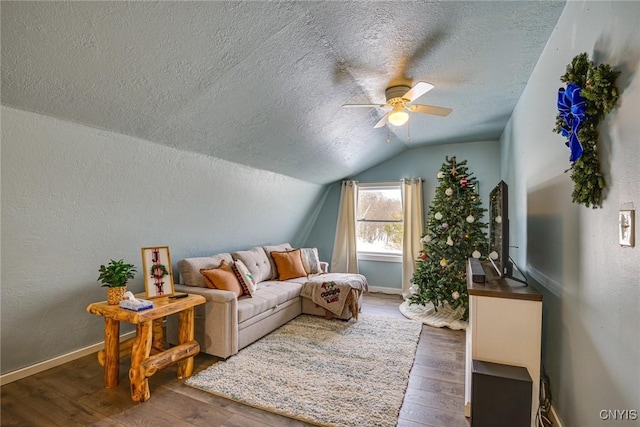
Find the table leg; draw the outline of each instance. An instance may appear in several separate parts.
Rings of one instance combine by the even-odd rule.
[[[131,359],[131,367],[129,373],[132,401],[139,403],[148,400],[150,396],[148,381],[141,363],[149,357],[150,353],[153,336],[153,321],[150,320],[136,325],[136,338],[133,345]]]
[[[184,344],[194,340],[195,335],[194,330],[194,307],[187,308],[179,313],[179,331],[178,336],[179,344]],[[178,362],[177,375],[178,379],[184,379],[189,377],[192,375],[194,367],[194,360],[193,356],[184,359]]]
[[[104,384],[105,388],[112,388],[117,386],[119,381],[119,341],[120,321],[106,317],[105,318],[105,342],[104,365]]]
[[[165,350],[164,337],[164,326],[163,328],[164,317],[153,320],[153,336],[152,349],[157,352],[161,352]]]

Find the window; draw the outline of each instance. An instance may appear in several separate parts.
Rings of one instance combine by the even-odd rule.
[[[403,214],[401,188],[399,183],[360,184],[358,186],[356,214],[356,231],[358,258],[364,260],[401,262],[403,231]]]

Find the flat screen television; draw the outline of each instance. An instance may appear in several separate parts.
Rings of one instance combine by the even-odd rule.
[[[489,212],[490,225],[489,228],[489,258],[500,277],[513,277],[513,266],[509,256],[509,228],[508,205],[508,186],[504,181],[500,181],[490,193]]]

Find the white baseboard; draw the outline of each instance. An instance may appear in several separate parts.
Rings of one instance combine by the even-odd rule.
[[[379,287],[369,286],[369,292],[373,293],[377,293],[392,294],[402,295],[402,290],[397,288],[395,288]]]
[[[102,341],[81,349],[23,368],[4,374],[0,376],[0,386],[13,382],[26,377],[66,363],[104,349],[104,341]],[[136,333],[135,330],[121,335],[120,340],[121,342],[134,337]]]
[[[560,421],[558,416],[553,406],[551,406],[550,409],[550,418],[553,423],[553,426],[556,427],[563,427],[563,425]]]

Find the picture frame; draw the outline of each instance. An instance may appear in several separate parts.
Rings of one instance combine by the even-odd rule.
[[[626,246],[633,247],[635,243],[634,241],[635,229],[635,210],[619,210],[619,244],[622,246]]]
[[[168,246],[153,246],[149,247],[143,247],[141,250],[142,257],[146,299],[150,299],[170,296],[174,294],[173,274],[170,254],[170,250]]]

